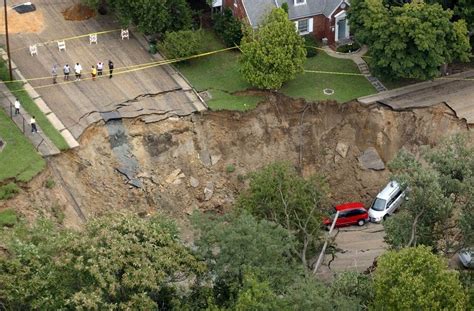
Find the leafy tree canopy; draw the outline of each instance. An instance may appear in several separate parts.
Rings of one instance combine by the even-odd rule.
[[[8,241],[9,258],[0,257],[0,298],[8,309],[28,309],[57,310],[66,307],[76,309],[140,309],[170,308],[177,297],[178,283],[198,275],[204,271],[204,265],[195,258],[180,242],[174,224],[162,218],[143,219],[132,215],[112,215],[89,222],[83,232],[77,232],[57,229],[46,223],[40,223],[32,228],[20,227],[10,234]]]
[[[353,0],[351,4],[351,8],[349,12],[349,20],[351,28],[355,33],[357,39],[361,42],[369,45],[371,57],[370,63],[376,72],[386,77],[394,79],[402,78],[429,79],[436,77],[439,73],[440,66],[457,60],[469,61],[470,49],[467,26],[464,20],[452,22],[452,11],[443,9],[439,4],[430,4],[416,0],[401,6],[385,6],[382,0]]]
[[[270,15],[266,19],[259,29],[254,30],[250,28],[246,29],[241,44],[242,55],[240,61],[241,66],[240,70],[246,80],[253,86],[264,89],[271,89],[275,90],[281,88],[284,82],[294,79],[298,73],[303,72],[303,66],[305,59],[306,51],[304,47],[304,40],[296,33],[294,23],[289,20],[287,15],[284,10],[279,8],[271,11]]]
[[[466,310],[466,295],[459,280],[459,276],[457,272],[447,268],[447,264],[440,258],[433,254],[429,248],[421,246],[414,248],[406,248],[399,251],[390,251],[384,254],[379,258],[374,280],[375,292],[375,297],[373,306],[375,310]]]
[[[193,225],[198,230],[199,238],[195,243],[197,247],[197,251],[208,264],[209,270],[218,279],[215,291],[226,297],[224,301],[231,299],[242,286],[244,272],[250,272],[269,283],[271,287],[280,293],[298,278],[305,274],[301,264],[297,263],[290,252],[295,246],[295,239],[283,228],[275,223],[264,220],[258,220],[246,212],[238,214],[233,213],[222,216],[203,214],[193,214]]]
[[[424,165],[412,155],[406,152],[401,152],[390,165],[395,179],[400,181],[402,185],[409,187],[408,198],[400,212],[395,215],[384,224],[388,243],[395,247],[411,246],[419,244],[427,245],[445,253],[452,253],[466,246],[472,246],[474,242],[474,149],[470,144],[470,136],[462,135],[456,135],[444,141],[436,148],[425,150],[422,154]]]
[[[237,202],[237,206],[248,211],[259,219],[266,219],[279,224],[297,237],[299,244],[293,251],[301,260],[304,266],[308,266],[308,258],[314,255],[314,250],[318,248],[321,234],[322,217],[326,212],[328,186],[322,178],[315,176],[307,180],[301,177],[294,169],[285,163],[274,163],[251,175],[249,189],[243,193]]]
[[[156,0],[152,1],[146,0],[136,0],[132,1],[126,0],[109,0],[110,6],[114,9],[123,25],[128,26],[132,24],[136,25],[138,30],[146,34],[163,34],[167,31],[174,31],[191,29],[192,23],[192,12],[190,7],[186,0]]]

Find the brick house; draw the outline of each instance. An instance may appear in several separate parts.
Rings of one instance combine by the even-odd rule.
[[[258,27],[270,11],[276,7],[280,7],[286,1],[289,9],[288,12],[290,20],[294,21],[296,29],[301,35],[312,34],[319,40],[327,40],[328,45],[336,45],[349,39],[350,34],[347,16],[347,9],[349,5],[349,0],[221,0],[217,2],[225,8],[230,8],[237,17],[248,22],[253,27]]]

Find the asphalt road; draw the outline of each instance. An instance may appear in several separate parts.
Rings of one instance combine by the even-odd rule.
[[[25,33],[11,34],[10,39],[13,60],[27,80],[42,77],[48,78],[29,81],[51,109],[71,132],[78,139],[88,126],[102,119],[100,112],[117,111],[123,117],[131,117],[156,115],[155,121],[168,116],[185,115],[205,108],[191,90],[190,86],[176,75],[169,66],[161,66],[119,74],[119,68],[156,61],[148,52],[135,36],[131,35],[129,40],[120,40],[120,24],[110,16],[100,16],[82,21],[65,21],[61,12],[75,3],[71,0],[39,0],[34,2],[38,10],[43,13],[45,25],[40,33]],[[109,59],[115,64],[115,74],[111,80],[106,76],[94,81],[90,79],[91,66],[102,60],[106,65]],[[83,81],[64,83],[62,77],[62,68],[67,62],[72,68],[77,61],[83,66]],[[89,36],[66,40],[66,51],[59,51],[56,40],[114,29],[118,31],[98,35],[98,44],[89,44]],[[53,64],[57,64],[59,73],[58,84],[52,84],[51,72]],[[38,56],[30,56],[29,45],[38,44]],[[11,5],[23,2],[15,0],[8,3]],[[75,80],[72,72],[71,79]]]

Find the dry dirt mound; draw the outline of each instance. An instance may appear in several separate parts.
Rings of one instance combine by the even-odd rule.
[[[8,28],[9,33],[38,33],[42,31],[44,27],[44,20],[42,11],[38,9],[36,11],[27,13],[21,14],[10,8],[7,9],[8,21]],[[5,34],[5,19],[3,13],[4,9],[3,5],[0,9],[0,34]]]
[[[387,181],[390,173],[387,169],[377,171],[366,169],[359,164],[359,158],[368,148],[376,150],[386,165],[402,147],[416,153],[422,145],[434,145],[447,135],[468,130],[464,121],[458,120],[448,108],[442,105],[430,108],[399,112],[377,105],[366,107],[356,103],[340,104],[330,102],[309,104],[303,101],[294,101],[282,96],[272,96],[268,101],[252,111],[246,113],[232,112],[209,112],[187,118],[173,119],[147,125],[135,120],[124,120],[130,148],[139,165],[138,177],[142,183],[142,188],[134,188],[117,172],[118,162],[110,146],[107,129],[102,125],[93,126],[83,135],[80,148],[53,158],[50,166],[54,168],[37,179],[53,178],[59,187],[51,190],[38,186],[8,203],[28,209],[32,207],[44,211],[54,210],[51,202],[64,207],[68,224],[78,222],[77,211],[78,206],[87,218],[112,210],[128,209],[146,213],[158,210],[165,211],[179,220],[196,209],[223,210],[230,207],[239,193],[248,184],[245,175],[275,161],[287,161],[300,168],[304,175],[320,174],[325,175],[330,186],[333,203],[358,200],[368,203]],[[35,214],[26,210],[24,214]],[[36,180],[32,185],[42,183]]]
[[[62,12],[63,16],[64,16],[65,20],[78,21],[86,20],[91,18],[95,16],[96,14],[95,10],[92,9],[84,5],[80,4],[75,4]]]

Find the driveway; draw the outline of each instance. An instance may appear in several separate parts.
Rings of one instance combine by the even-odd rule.
[[[53,64],[59,64],[59,83],[52,85],[52,78],[31,80],[31,84],[51,109],[71,132],[75,138],[79,138],[88,126],[103,119],[102,112],[117,112],[112,116],[130,118],[139,117],[146,122],[157,121],[170,116],[182,116],[206,109],[187,82],[169,66],[157,66],[120,74],[120,69],[129,66],[157,61],[147,51],[141,35],[132,33],[129,40],[120,40],[120,26],[112,15],[99,16],[83,21],[66,21],[61,12],[75,4],[72,0],[40,0],[34,2],[42,18],[34,20],[44,23],[37,33],[12,33],[10,37],[12,58],[26,79],[33,79],[41,77],[49,77]],[[84,69],[84,78],[90,78],[90,68],[99,61],[106,63],[112,59],[116,69],[113,78],[104,77],[93,81],[89,79],[78,82],[62,82],[62,66],[67,63],[72,67],[78,61]],[[59,51],[55,41],[108,30],[117,30],[103,34],[98,34],[98,44],[89,44],[89,36],[66,40],[66,51]],[[38,46],[38,56],[30,56],[29,45],[47,42]],[[9,5],[14,5],[25,1],[9,1]],[[129,67],[128,70],[138,68]],[[19,13],[11,12],[10,15]]]
[[[334,235],[338,231],[336,238],[337,249],[334,258],[330,255],[326,255],[318,273],[319,276],[324,279],[331,279],[334,273],[346,271],[352,271],[363,272],[373,264],[374,259],[382,254],[386,250],[387,246],[383,239],[385,234],[383,224],[367,223],[364,227],[352,226],[335,229]]]

